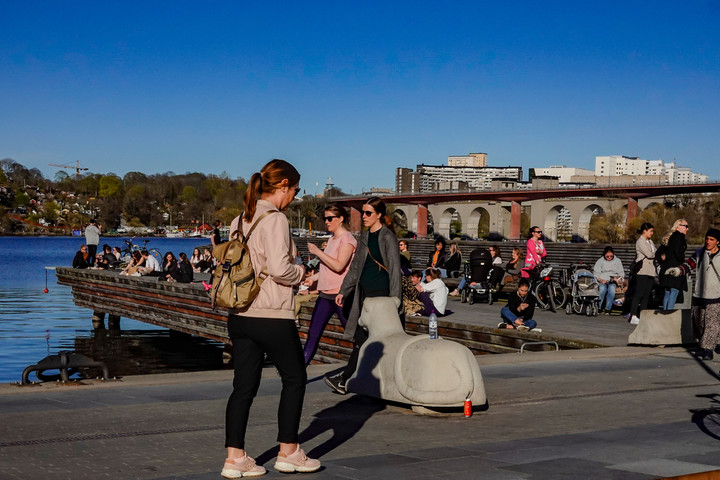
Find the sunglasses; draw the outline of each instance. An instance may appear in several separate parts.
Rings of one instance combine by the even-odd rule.
[[[689,228],[689,225],[687,224],[682,224],[677,226],[682,227]]]
[[[336,216],[325,216],[324,219],[325,222],[331,222],[333,220],[340,217]]]
[[[542,230],[535,230],[537,231],[533,231],[533,233],[543,233]]]
[[[297,196],[298,194],[301,190],[301,189],[298,185],[296,188],[295,186],[294,192],[294,196]]]
[[[376,213],[377,212],[366,210],[362,210],[362,215],[364,216],[368,216],[368,217]]]

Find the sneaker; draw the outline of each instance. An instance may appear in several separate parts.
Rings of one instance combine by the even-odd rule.
[[[530,329],[529,327],[523,324],[521,324],[516,327],[518,331],[529,331]]]
[[[455,297],[460,296],[460,291],[459,293],[458,289],[456,289],[449,294],[449,295]]]
[[[700,360],[712,360],[714,356],[713,354],[713,350],[709,349],[699,349],[695,354],[696,358]]]
[[[623,318],[629,321],[630,321],[630,320],[632,316],[631,314],[625,314],[627,315],[623,315]]]
[[[639,319],[637,316],[633,315],[632,316],[629,321],[631,323],[629,324],[635,325],[639,324]]]
[[[265,475],[267,472],[264,467],[256,465],[255,460],[246,455],[244,457],[237,459],[226,459],[221,475],[225,478],[234,479],[245,477],[255,477]]]
[[[292,472],[309,473],[314,472],[320,469],[321,465],[320,461],[316,459],[312,459],[308,458],[303,450],[298,446],[297,450],[292,454],[288,456],[283,455],[282,453],[278,454],[274,468],[279,471],[285,473],[294,473]],[[328,378],[326,377],[326,382]]]
[[[344,395],[347,393],[346,386],[346,382],[342,375],[343,374],[337,374],[333,376],[324,376],[324,382],[337,393]]]
[[[500,322],[499,324],[498,322],[497,328],[506,328],[506,323],[504,322]]]

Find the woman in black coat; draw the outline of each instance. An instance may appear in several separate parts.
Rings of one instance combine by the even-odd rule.
[[[73,260],[73,268],[84,269],[90,268],[91,264],[91,259],[89,255],[87,245],[81,245],[80,250],[76,254]]]
[[[668,237],[663,239],[663,243],[665,247],[663,253],[661,248],[661,255],[664,255],[664,260],[657,258],[661,263],[661,278],[660,283],[665,289],[665,293],[663,303],[663,310],[673,310],[680,290],[687,291],[687,276],[681,276],[676,277],[664,274],[668,268],[680,266],[684,261],[686,249],[687,249],[686,236],[689,226],[685,219],[679,219],[674,224]]]

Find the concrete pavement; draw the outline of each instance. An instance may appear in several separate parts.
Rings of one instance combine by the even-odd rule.
[[[506,479],[648,479],[720,469],[720,362],[697,362],[683,348],[620,348],[500,355],[478,357],[489,398],[489,408],[466,419],[459,412],[440,416],[420,416],[407,409],[358,396],[339,396],[329,391],[320,378],[334,366],[311,366],[301,434],[305,451],[322,459],[325,469],[302,477],[310,479],[461,478]],[[120,478],[143,479],[218,479],[224,456],[224,407],[232,385],[230,371],[128,377],[118,382],[93,382],[72,386],[45,385],[32,387],[0,385],[0,479],[75,479]],[[252,411],[247,438],[248,451],[269,469],[268,478],[281,476],[273,470],[276,427],[275,420],[280,383],[273,368],[267,368]]]

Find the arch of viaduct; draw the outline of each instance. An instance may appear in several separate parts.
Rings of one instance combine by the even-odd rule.
[[[428,234],[427,225],[432,225],[435,232],[449,237],[453,217],[462,224],[461,231],[477,238],[479,223],[490,233],[496,233],[512,240],[521,238],[521,225],[524,206],[529,208],[529,224],[540,226],[547,237],[556,240],[558,236],[588,238],[590,220],[594,214],[622,210],[628,222],[637,216],[640,210],[648,207],[654,203],[663,203],[663,196],[716,192],[720,192],[720,182],[702,184],[641,186],[637,185],[603,188],[594,186],[551,189],[469,192],[448,192],[428,194],[400,194],[384,197],[385,203],[393,205],[397,213],[405,216],[408,229],[422,236]],[[366,197],[342,197],[331,199],[350,208],[350,228],[358,232],[361,228],[360,208]]]
[[[508,202],[488,202],[478,201],[459,204],[449,202],[423,206],[404,204],[393,204],[394,211],[405,217],[408,230],[420,233],[421,229],[418,225],[418,219],[424,216],[428,224],[432,225],[434,232],[449,238],[451,231],[451,222],[454,216],[460,223],[462,232],[476,239],[482,233],[498,234],[506,238],[513,238],[511,228],[512,203]],[[623,199],[568,199],[557,199],[536,200],[524,203],[529,209],[529,224],[541,227],[545,236],[556,241],[560,235],[588,239],[590,220],[593,215],[614,211],[623,211],[627,219],[627,201]],[[647,198],[638,200],[637,205],[638,209],[644,209],[656,203],[662,203],[662,199]],[[427,213],[423,215],[419,210],[427,207]],[[485,231],[480,233],[479,226]]]

